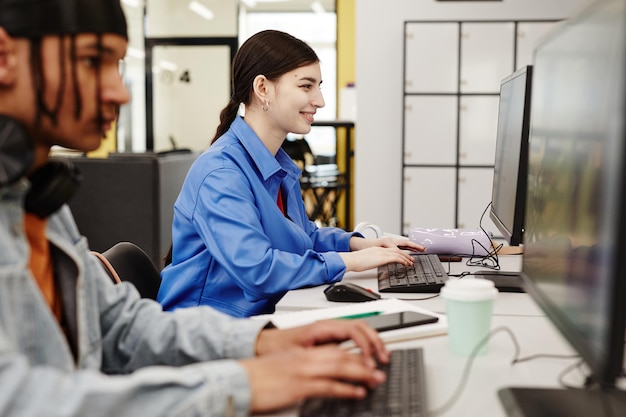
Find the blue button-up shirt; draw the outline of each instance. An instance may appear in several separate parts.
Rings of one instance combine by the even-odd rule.
[[[308,219],[301,193],[299,179],[302,172],[281,148],[274,157],[242,118],[238,116],[227,132],[193,163],[174,207],[173,236],[173,262],[162,271],[162,282],[158,299],[166,309],[200,305],[208,305],[234,316],[247,316],[273,312],[276,304],[288,290],[339,281],[345,272],[345,265],[337,252],[349,250],[349,241],[353,234],[334,227],[319,228]],[[277,200],[279,186],[286,197],[287,217],[278,209]]]

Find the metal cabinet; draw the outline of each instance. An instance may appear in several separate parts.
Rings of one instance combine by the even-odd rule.
[[[481,226],[496,233],[496,229],[487,216],[480,218],[490,203],[492,184],[500,81],[520,67],[532,63],[533,50],[536,44],[558,21],[554,20],[504,21],[404,21],[404,68],[402,192],[402,233],[407,234],[412,227],[446,227],[475,228]]]

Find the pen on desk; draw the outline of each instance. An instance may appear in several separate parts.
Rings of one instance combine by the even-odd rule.
[[[355,319],[362,318],[379,315],[383,314],[383,312],[379,311],[375,311],[373,312],[369,312],[351,315],[340,317],[337,318],[339,319]]]

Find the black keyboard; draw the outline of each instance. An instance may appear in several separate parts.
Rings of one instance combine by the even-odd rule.
[[[379,367],[386,372],[387,378],[385,382],[369,392],[368,396],[361,400],[356,400],[329,398],[313,399],[305,401],[300,411],[300,417],[394,417],[425,417],[427,414],[424,364],[422,348],[411,348],[413,349],[392,350],[390,363]]]
[[[378,267],[378,288],[379,292],[430,293],[437,293],[445,283],[448,277],[443,265],[437,254],[412,254],[415,261],[412,266],[405,266],[401,264],[392,263]]]

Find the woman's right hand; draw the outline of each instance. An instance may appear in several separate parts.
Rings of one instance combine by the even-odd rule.
[[[352,271],[357,272],[368,270],[390,263],[399,263],[410,267],[414,261],[408,251],[401,249],[396,246],[389,247],[375,246],[351,252],[338,252],[346,266],[346,272]]]
[[[305,399],[313,397],[336,397],[360,399],[367,395],[367,387],[373,388],[385,380],[385,374],[376,368],[359,354],[350,352],[334,344],[316,347],[291,349],[283,352],[261,356],[257,358],[240,360],[241,365],[248,371],[251,388],[251,412],[267,412],[295,405]]]

